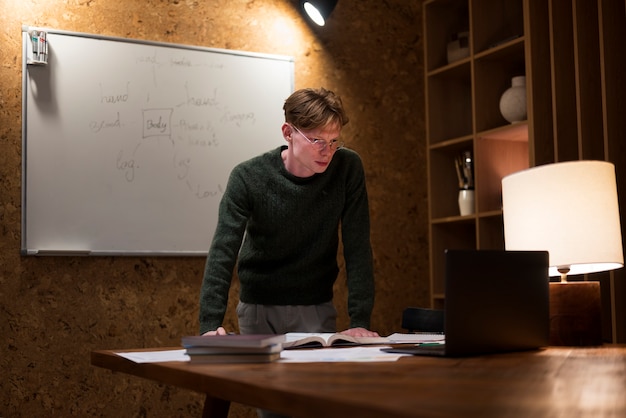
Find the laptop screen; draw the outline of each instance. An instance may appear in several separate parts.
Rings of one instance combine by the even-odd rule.
[[[445,250],[445,321],[446,355],[456,356],[533,349],[548,345],[549,333],[549,298],[548,253],[543,251],[466,250]]]

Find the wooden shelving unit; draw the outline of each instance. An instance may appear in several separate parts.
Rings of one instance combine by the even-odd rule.
[[[443,281],[443,255],[446,248],[504,249],[501,203],[501,180],[503,176],[529,167],[529,122],[510,124],[500,114],[499,103],[502,93],[511,86],[512,76],[527,75],[524,27],[523,0],[492,0],[488,1],[450,0],[434,0],[424,3],[425,76],[426,98],[429,188],[429,218],[432,304],[434,308],[442,307],[445,295]],[[474,159],[475,199],[475,214],[459,216],[458,195],[459,188],[453,159],[465,151],[471,151]],[[469,31],[469,56],[454,62],[447,62],[447,44],[452,34]]]
[[[626,38],[626,2],[619,0],[428,0],[423,6],[428,189],[429,201],[430,279],[432,308],[442,308],[445,300],[443,255],[446,248],[504,249],[501,201],[501,179],[508,174],[534,166],[564,161],[590,159],[612,161],[616,167],[620,207],[626,208],[626,76],[626,56],[623,52],[623,43]],[[606,341],[626,342],[626,275],[622,269],[579,279],[600,281],[603,294],[603,335]],[[475,186],[475,214],[460,217],[457,199],[458,185],[454,162],[455,157],[466,150],[473,153]],[[528,120],[510,125],[500,114],[499,101],[502,94],[511,84],[511,77],[526,75]],[[451,62],[447,60],[447,45],[453,34],[469,31],[469,52],[467,57]],[[626,210],[622,209],[622,236],[625,237]]]

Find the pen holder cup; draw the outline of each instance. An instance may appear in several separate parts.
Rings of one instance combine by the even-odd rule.
[[[459,190],[458,200],[460,215],[463,216],[474,214],[475,210],[475,203],[474,190],[468,189]]]

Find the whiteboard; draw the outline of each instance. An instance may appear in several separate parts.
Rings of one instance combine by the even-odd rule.
[[[217,222],[218,206],[231,170],[236,164],[282,144],[283,103],[294,89],[294,59],[289,57],[132,40],[47,29],[48,65],[26,64],[30,46],[29,27],[22,27],[23,48],[22,255],[71,254],[100,255],[206,255]]]

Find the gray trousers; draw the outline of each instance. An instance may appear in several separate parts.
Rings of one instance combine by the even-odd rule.
[[[336,321],[337,313],[332,302],[315,305],[265,305],[249,304],[239,301],[237,308],[237,312],[240,334],[282,334],[290,332],[309,332],[313,333],[330,332],[336,332]]]
[[[315,305],[265,305],[249,304],[239,301],[237,308],[237,312],[240,334],[282,334],[290,332],[309,332],[313,333],[330,332],[336,332],[336,320],[337,314],[332,301],[323,304]],[[286,416],[278,414],[265,410],[257,409],[258,418],[285,418]]]

